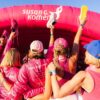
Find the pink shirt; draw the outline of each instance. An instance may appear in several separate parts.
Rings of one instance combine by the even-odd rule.
[[[60,84],[58,85],[61,86],[73,77],[74,76],[70,73],[65,71],[64,73],[65,73],[63,78],[57,82]]]
[[[89,73],[92,77],[94,81],[94,87],[92,91],[93,92],[87,93],[85,90],[83,93],[83,100],[100,100],[100,73],[98,72],[96,72],[92,70],[89,68],[88,67],[87,72],[89,72]],[[89,84],[90,84],[90,83],[89,82]]]
[[[17,79],[18,74],[19,70],[19,69],[15,67],[11,67],[11,68],[2,69],[4,74],[4,76],[6,80],[7,81],[13,85],[14,83]],[[0,84],[0,100],[3,99],[4,100],[4,96],[5,98],[8,94],[8,92],[3,85],[4,84]]]
[[[52,48],[50,47],[48,51],[48,53],[45,59],[33,59],[29,61],[30,62],[24,64],[21,68],[19,73],[17,82],[16,82],[12,88],[12,89],[9,94],[9,98],[11,99],[6,98],[8,99],[7,100],[13,99],[11,100],[18,100],[18,97],[23,94],[24,94],[24,96],[26,99],[34,96],[39,94],[43,92],[45,83],[45,70],[48,64],[52,61],[53,55]]]
[[[59,61],[60,66],[62,66],[64,70],[64,77],[60,80],[58,82],[61,87],[65,82],[66,82],[71,79],[73,75],[69,72],[69,66],[68,61],[69,61],[66,57],[64,62],[63,60],[63,62]]]

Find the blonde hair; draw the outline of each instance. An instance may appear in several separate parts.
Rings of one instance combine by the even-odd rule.
[[[1,63],[2,68],[3,67],[8,66],[12,67],[13,66],[20,66],[20,54],[17,49],[13,48],[10,48],[12,49],[8,50],[3,59]]]
[[[100,59],[98,59],[94,57],[91,55],[91,64],[95,65],[96,66],[100,67]]]

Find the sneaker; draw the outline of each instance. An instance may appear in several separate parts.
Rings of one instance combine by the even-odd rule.
[[[52,12],[51,13],[50,17],[47,23],[47,27],[50,28],[50,26],[54,25],[55,23],[56,25],[56,13]]]

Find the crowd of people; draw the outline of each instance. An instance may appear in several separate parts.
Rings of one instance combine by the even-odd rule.
[[[54,25],[50,24],[48,27],[50,30],[50,39],[48,49],[46,54],[44,54],[44,47],[42,41],[37,40],[33,40],[30,46],[28,53],[23,59],[20,59],[20,54],[18,50],[13,46],[13,42],[16,37],[18,33],[18,25],[16,20],[12,20],[11,23],[11,31],[10,35],[5,29],[0,38],[0,100],[99,100],[100,96],[99,94],[100,92],[99,86],[100,80],[99,75],[100,77],[100,40],[95,40],[84,46],[86,50],[85,55],[85,63],[89,65],[89,67],[87,67],[85,71],[82,71],[76,72],[77,67],[77,63],[79,52],[79,46],[80,40],[84,26],[86,23],[86,18],[82,19],[79,19],[79,25],[78,30],[74,38],[71,54],[69,58],[67,57],[68,47],[68,43],[66,39],[61,37],[57,38],[54,42]],[[22,65],[21,61],[23,61]]]

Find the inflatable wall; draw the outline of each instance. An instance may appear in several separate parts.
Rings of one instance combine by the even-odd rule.
[[[50,16],[51,11],[52,12],[56,12],[58,10],[56,9],[60,7],[59,5],[26,5],[22,6],[17,6],[5,8],[0,8],[0,33],[4,30],[2,29],[7,29],[10,33],[10,25],[11,19],[16,19],[18,23],[19,27],[19,34],[18,36],[19,48],[22,53],[24,52],[25,53],[29,48],[29,46],[30,42],[36,39],[37,39],[41,40],[44,44],[45,49],[46,48],[48,47],[49,37],[49,30],[46,26],[46,24]],[[54,36],[55,34],[55,39],[59,37],[63,37],[67,39],[70,47],[72,46],[74,36],[77,31],[79,25],[78,18],[78,17],[80,13],[80,9],[78,8],[66,6],[62,6],[62,8],[60,12],[59,13],[59,18],[56,25],[55,24]],[[80,41],[80,45],[81,53],[83,52],[83,48],[82,48],[84,44],[88,43],[93,40],[98,39],[100,39],[100,14],[93,12],[89,11],[88,14],[87,22],[84,28],[82,36]]]

